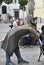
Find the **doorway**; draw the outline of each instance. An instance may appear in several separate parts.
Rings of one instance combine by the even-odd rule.
[[[19,18],[19,10],[17,11],[18,10],[14,10],[14,13],[15,19]]]

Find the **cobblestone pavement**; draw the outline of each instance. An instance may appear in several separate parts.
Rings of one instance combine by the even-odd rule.
[[[23,65],[44,65],[44,56],[41,57],[41,61],[40,62],[36,61],[38,60],[39,52],[39,47],[35,46],[32,48],[28,46],[26,46],[26,47],[22,49],[20,46],[20,51],[21,55],[23,58],[24,59],[28,61],[30,63],[28,64],[20,64]],[[5,65],[6,59],[6,52],[5,54],[4,50],[0,49],[0,65]],[[18,65],[17,60],[17,58],[14,53],[12,57],[11,58],[11,59],[14,64],[14,65]]]

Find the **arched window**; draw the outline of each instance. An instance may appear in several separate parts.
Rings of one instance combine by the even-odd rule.
[[[6,14],[7,12],[7,7],[6,6],[2,6],[2,14]]]

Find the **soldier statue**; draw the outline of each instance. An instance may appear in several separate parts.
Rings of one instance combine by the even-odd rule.
[[[36,32],[33,28],[28,25],[21,25],[23,26],[18,26],[13,28],[6,34],[5,38],[2,42],[1,48],[5,50],[6,54],[6,65],[11,65],[12,61],[11,63],[11,59],[10,59],[14,52],[17,57],[18,61],[18,63],[30,63],[26,61],[25,61],[21,56],[19,49],[18,42],[21,37],[21,36],[31,33],[35,36],[38,41],[38,37],[39,38]]]

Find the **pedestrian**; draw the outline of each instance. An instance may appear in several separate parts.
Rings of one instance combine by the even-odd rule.
[[[18,26],[16,21],[13,22],[13,27],[17,27]]]
[[[15,21],[15,17],[13,15],[12,17],[13,21]]]
[[[12,23],[8,26],[12,29],[13,27],[13,22],[11,22]]]
[[[11,15],[10,17],[10,21],[9,19],[10,23],[9,28],[10,26],[12,30],[13,24],[13,20]]]
[[[41,29],[42,31],[41,35],[40,33],[40,38],[42,42],[42,45],[44,45],[44,24]]]
[[[38,61],[40,61],[41,55],[43,54],[44,56],[44,24],[41,28],[42,31],[40,35],[40,39],[42,43],[42,45],[40,47],[40,53]]]
[[[33,20],[31,21],[31,25],[36,31],[37,29],[37,17],[33,18]]]
[[[27,25],[28,24],[26,19],[25,17],[24,24],[25,25]]]
[[[42,18],[40,16],[39,18],[40,24],[42,22]]]
[[[21,26],[21,22],[19,18],[18,17],[17,21],[16,21],[18,26]]]
[[[1,14],[0,16],[0,23],[2,21]]]

